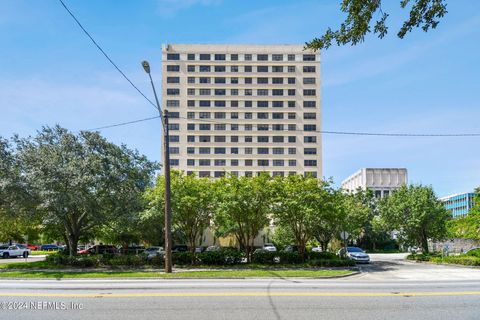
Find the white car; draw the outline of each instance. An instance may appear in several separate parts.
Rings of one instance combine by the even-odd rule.
[[[338,255],[339,256],[343,258],[347,258],[352,260],[356,262],[357,263],[368,263],[370,262],[370,258],[368,254],[365,251],[358,247],[347,247],[346,250],[343,248],[339,250]]]
[[[322,248],[319,246],[315,246],[317,247],[314,247],[310,250],[313,252],[322,252]]]
[[[160,246],[152,246],[154,247],[150,247],[144,250],[143,253],[144,254],[146,255],[147,260],[151,260],[156,257],[158,256],[162,256],[165,252],[164,253],[164,248]]]
[[[16,245],[3,245],[1,246],[0,247],[0,257],[4,258],[5,259],[12,257],[22,257],[27,258],[29,254],[30,250],[27,248],[22,248]]]
[[[277,248],[271,243],[266,243],[263,245],[263,249],[267,251],[274,252],[278,251],[277,250]]]

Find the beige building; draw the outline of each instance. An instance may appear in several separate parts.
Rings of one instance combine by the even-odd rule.
[[[407,169],[403,168],[363,168],[342,182],[342,189],[350,192],[354,192],[359,189],[365,190],[369,189],[373,191],[376,197],[381,198],[389,195],[393,191],[408,183]]]
[[[321,111],[320,88],[320,54],[307,51],[301,45],[203,45],[169,44],[162,47],[163,78],[162,83],[162,105],[169,111],[171,167],[202,176],[220,177],[225,174],[252,175],[265,171],[273,175],[306,174],[322,177]]]

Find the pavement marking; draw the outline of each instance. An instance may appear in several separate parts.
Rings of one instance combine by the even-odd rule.
[[[0,297],[53,297],[76,298],[126,298],[159,297],[412,297],[435,296],[455,296],[480,295],[480,291],[460,291],[458,292],[382,292],[374,293],[368,292],[350,293],[328,292],[240,292],[224,292],[210,293],[206,292],[188,293],[74,293],[70,294],[58,293],[0,293]]]

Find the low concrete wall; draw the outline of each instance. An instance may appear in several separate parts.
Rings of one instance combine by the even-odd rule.
[[[455,254],[464,252],[472,248],[476,248],[480,247],[480,241],[478,240],[467,239],[459,238],[454,238],[450,239],[446,239],[445,241],[441,241],[433,242],[429,241],[429,250],[433,252],[440,252],[443,250],[448,250],[449,253],[453,253]]]

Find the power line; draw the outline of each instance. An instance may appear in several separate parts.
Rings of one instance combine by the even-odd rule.
[[[141,95],[156,109],[157,109],[157,107],[139,88],[134,84],[108,55],[94,39],[90,34],[83,26],[80,22],[66,5],[63,0],[58,0],[61,4],[69,14],[75,21],[81,29],[84,32],[97,48],[105,57],[115,68],[130,84],[137,92]]]
[[[116,127],[121,126],[128,125],[141,122],[147,121],[159,118],[161,116],[152,116],[154,117],[145,118],[131,121],[127,122],[123,122],[109,125],[104,126],[95,128],[80,130],[81,131],[96,131],[104,129]]]

